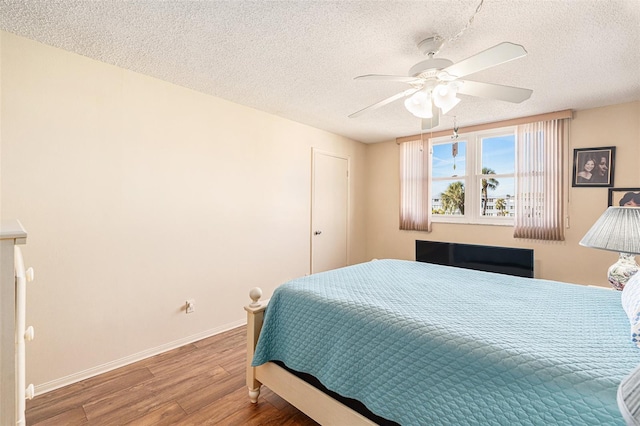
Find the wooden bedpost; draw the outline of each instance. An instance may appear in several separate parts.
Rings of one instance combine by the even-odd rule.
[[[275,393],[299,409],[320,424],[341,425],[363,425],[372,426],[376,424],[344,405],[273,362],[268,362],[258,367],[252,367],[251,364],[263,323],[265,310],[269,301],[259,301],[263,291],[259,288],[252,288],[249,294],[252,302],[244,308],[247,313],[247,350],[246,381],[251,402],[256,403],[260,393],[260,389],[263,384]]]
[[[251,289],[249,295],[253,302],[244,308],[247,313],[247,354],[246,381],[249,391],[249,396],[252,403],[256,403],[260,392],[261,383],[256,379],[255,368],[251,364],[256,347],[259,335],[262,327],[265,309],[268,303],[258,301],[262,295],[262,290],[257,287]]]

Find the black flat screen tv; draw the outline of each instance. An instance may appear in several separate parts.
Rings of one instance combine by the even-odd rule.
[[[416,261],[498,273],[529,278],[534,278],[534,253],[532,249],[514,248],[444,242],[416,240]]]

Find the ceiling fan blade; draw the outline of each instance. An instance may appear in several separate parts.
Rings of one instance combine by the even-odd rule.
[[[422,123],[422,127],[421,128],[423,131],[432,129],[438,126],[439,124],[439,113],[437,109],[438,108],[433,107],[433,117],[431,118],[425,118],[421,119]]]
[[[354,79],[361,80],[378,80],[395,81],[407,83],[422,83],[422,79],[406,76],[384,75],[368,74],[370,75],[364,75],[355,77]]]
[[[385,99],[378,102],[349,115],[348,118],[353,118],[357,117],[361,115],[365,112],[371,110],[379,108],[401,98],[411,95],[419,90],[418,88],[411,88]]]
[[[441,73],[445,73],[454,78],[458,78],[481,71],[488,68],[528,55],[523,46],[508,42],[504,42],[443,69]]]
[[[457,80],[463,84],[458,89],[458,93],[466,95],[499,100],[516,103],[519,103],[530,98],[533,91],[534,90],[509,86],[465,80]]]

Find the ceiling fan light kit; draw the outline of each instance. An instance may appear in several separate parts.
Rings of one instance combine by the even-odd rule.
[[[398,99],[405,98],[405,108],[415,116],[422,119],[422,130],[428,130],[439,125],[439,113],[446,114],[462,101],[457,96],[458,94],[519,103],[529,98],[533,91],[529,89],[459,79],[468,75],[526,56],[527,52],[523,46],[508,42],[501,43],[457,63],[443,58],[434,58],[444,43],[439,36],[432,36],[420,42],[417,47],[429,58],[418,63],[409,70],[408,76],[379,75],[372,74],[359,76],[354,79],[398,81],[412,86],[412,88],[376,103],[350,115],[351,118],[356,117],[367,111],[379,108]]]
[[[430,86],[426,86],[405,100],[405,106],[408,111],[418,118],[433,118],[433,106],[439,108],[443,114],[447,114],[452,109],[461,101],[456,95],[461,83],[455,81],[448,83],[443,83],[439,84],[433,88]]]
[[[419,118],[432,118],[433,114],[431,102],[431,93],[426,90],[420,90],[410,97],[406,99],[404,103],[407,110],[415,116]]]
[[[433,101],[436,106],[441,109],[442,113],[446,114],[458,104],[461,100],[457,97],[457,93],[462,84],[461,82],[454,81],[444,84],[443,82],[436,87],[433,92]]]

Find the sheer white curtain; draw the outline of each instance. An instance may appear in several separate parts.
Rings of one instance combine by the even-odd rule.
[[[541,240],[551,240],[560,241],[564,240],[564,201],[563,187],[564,165],[566,164],[565,151],[567,124],[565,119],[553,120],[531,123],[518,126],[517,141],[516,178],[516,200],[514,237]]]
[[[428,166],[429,162],[428,143],[421,140],[400,143],[400,230],[431,231],[431,206],[429,188],[429,179]]]

